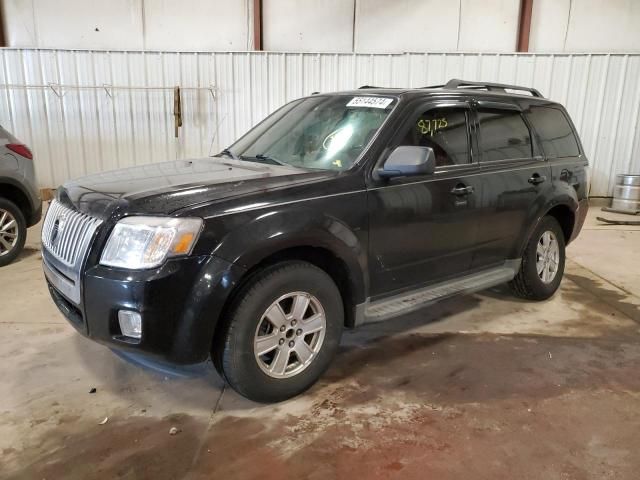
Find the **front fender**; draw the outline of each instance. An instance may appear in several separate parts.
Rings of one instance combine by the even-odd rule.
[[[315,247],[327,250],[346,265],[350,278],[356,303],[364,301],[367,284],[365,275],[367,258],[366,253],[366,229],[360,227],[357,221],[348,224],[346,219],[340,219],[319,208],[315,209],[308,206],[298,205],[294,209],[290,207],[258,212],[249,218],[245,215],[232,220],[235,225],[227,225],[227,231],[218,242],[212,254],[244,269],[249,269],[275,253],[295,247]]]

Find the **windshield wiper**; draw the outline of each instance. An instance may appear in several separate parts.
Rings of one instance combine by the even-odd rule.
[[[240,160],[240,158],[228,148],[226,148],[222,151],[221,151],[219,155],[226,155],[230,157],[235,160]]]
[[[275,159],[267,155],[261,153],[256,155],[255,158],[265,161],[273,163],[279,165],[286,165],[285,163]]]
[[[260,153],[253,156],[241,156],[241,159],[245,160],[263,162],[261,163],[266,163],[283,166],[287,164],[262,153]]]

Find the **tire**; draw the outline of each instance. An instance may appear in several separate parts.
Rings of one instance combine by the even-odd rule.
[[[342,333],[344,322],[344,308],[339,290],[328,274],[311,264],[299,261],[287,261],[266,268],[253,275],[234,297],[225,319],[225,323],[216,334],[212,354],[213,363],[233,389],[245,397],[258,402],[276,402],[288,399],[303,392],[313,385],[329,366],[337,351]]]
[[[6,266],[14,260],[20,253],[23,249],[26,239],[27,230],[25,218],[21,210],[12,202],[4,198],[0,198],[0,267]]]
[[[524,251],[519,272],[509,285],[513,293],[519,297],[532,300],[544,300],[550,298],[558,288],[562,279],[565,265],[565,241],[564,234],[557,220],[550,216],[544,216],[529,239]],[[549,269],[543,269],[543,273],[539,273],[539,244],[542,251],[549,250]],[[554,240],[557,246],[557,269],[551,274],[552,267],[554,263],[555,251],[553,247],[545,247],[543,236],[547,235],[547,241]]]

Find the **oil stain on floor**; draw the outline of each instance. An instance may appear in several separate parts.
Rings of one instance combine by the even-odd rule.
[[[374,340],[363,346],[343,349],[336,363],[311,392],[287,404],[218,411],[208,422],[186,415],[163,417],[130,416],[101,426],[75,418],[61,424],[28,449],[1,453],[21,468],[0,475],[11,479],[184,478],[282,479],[287,478],[360,478],[445,479],[480,478],[635,479],[640,468],[640,408],[640,342],[627,335],[598,338],[561,338],[526,335],[410,334]],[[167,433],[172,426],[179,429],[177,436]]]

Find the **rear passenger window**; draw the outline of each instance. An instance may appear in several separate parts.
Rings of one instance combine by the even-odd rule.
[[[465,164],[469,164],[469,142],[467,124],[467,114],[466,109],[458,108],[441,108],[429,110],[421,115],[408,130],[400,145],[405,146],[418,146],[431,147],[434,151],[436,158],[436,166],[445,166]]]
[[[516,111],[486,110],[479,110],[478,115],[480,130],[480,145],[483,161],[529,158],[532,156],[532,145],[529,130],[520,113]]]
[[[525,114],[540,138],[543,149],[547,158],[570,157],[579,155],[578,143],[575,135],[566,117],[561,110],[550,107],[531,107]]]

